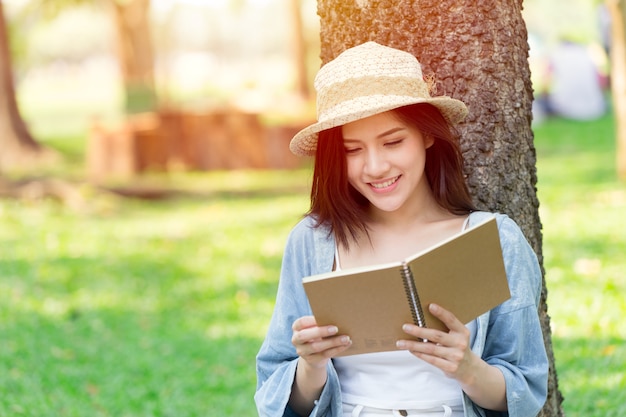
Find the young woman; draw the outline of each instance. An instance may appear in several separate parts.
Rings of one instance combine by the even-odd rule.
[[[315,84],[318,95],[318,121],[293,137],[290,148],[296,155],[316,155],[309,213],[292,231],[286,245],[274,313],[265,340],[257,357],[258,386],[255,398],[260,416],[328,416],[332,417],[409,416],[469,416],[508,415],[518,417],[536,416],[546,399],[548,365],[537,310],[541,288],[541,276],[536,257],[517,225],[508,216],[475,211],[462,174],[462,158],[453,125],[463,119],[468,111],[462,102],[445,96],[432,97],[418,61],[408,53],[369,42],[349,49],[320,69]],[[350,347],[350,337],[335,326],[317,326],[301,283],[303,277],[339,269],[396,261],[429,247],[489,217],[496,215],[511,295],[511,299],[469,323],[462,323],[442,306],[429,305],[430,312],[444,322],[449,330],[445,332],[404,324],[407,340],[397,340],[397,351],[335,357]],[[433,343],[417,342],[413,338],[425,338]]]

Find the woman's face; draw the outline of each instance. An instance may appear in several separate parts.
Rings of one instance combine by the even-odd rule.
[[[342,131],[347,160],[348,181],[351,185],[370,201],[372,208],[385,212],[392,212],[406,207],[407,203],[414,202],[431,191],[424,172],[426,149],[433,144],[433,139],[425,139],[418,129],[401,121],[391,110],[344,125]]]

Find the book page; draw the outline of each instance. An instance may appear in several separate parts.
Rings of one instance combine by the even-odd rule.
[[[343,355],[395,350],[396,340],[410,338],[401,328],[403,324],[413,322],[403,282],[399,263],[380,269],[360,269],[361,272],[336,275],[330,278],[326,273],[326,279],[305,279],[304,285],[318,325],[326,325],[333,324],[337,326],[340,334],[345,334],[351,337],[352,345]]]
[[[493,218],[472,228],[408,262],[412,272],[424,313],[425,322],[427,327],[446,330],[445,325],[428,312],[428,304],[435,303],[451,311],[465,324],[510,298],[510,294],[503,261],[496,220]]]

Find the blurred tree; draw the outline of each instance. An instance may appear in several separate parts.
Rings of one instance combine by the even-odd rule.
[[[292,40],[292,47],[293,61],[295,65],[296,75],[296,92],[305,100],[310,98],[310,92],[309,81],[307,75],[307,52],[301,8],[301,0],[288,0],[289,4],[289,8],[291,15],[293,35]]]
[[[0,0],[0,172],[15,168],[27,166],[48,159],[52,156],[52,152],[35,141],[20,114],[17,104],[14,83],[8,30],[2,0]]]
[[[609,10],[611,19],[610,59],[611,61],[611,87],[613,99],[616,128],[617,156],[617,170],[618,176],[622,181],[626,181],[626,0],[606,0],[606,5]]]
[[[36,10],[50,17],[56,16],[62,9],[83,4],[93,4],[102,5],[108,8],[114,22],[117,35],[116,44],[116,49],[123,79],[125,95],[125,109],[127,113],[136,113],[153,110],[157,107],[158,103],[154,78],[154,50],[151,35],[151,30],[149,14],[150,6],[150,0],[31,0],[30,4],[31,10]]]
[[[521,13],[522,2],[518,0],[487,0],[472,2],[457,0],[360,0],[349,2],[339,2],[335,0],[318,0],[318,13],[321,19],[321,57],[323,62],[327,62],[349,47],[371,40],[411,52],[419,58],[426,76],[436,76],[437,94],[447,94],[464,101],[470,109],[469,117],[460,126],[468,183],[478,208],[509,214],[520,226],[537,254],[543,269],[541,224],[538,211],[539,204],[536,192],[536,160],[531,127],[532,113],[532,90],[528,60],[527,32]],[[550,362],[549,388],[548,399],[540,416],[563,416],[562,401],[555,369],[551,337],[550,321],[547,311],[547,293],[544,280],[540,310],[544,339]]]
[[[131,113],[153,110],[157,107],[157,98],[154,77],[154,53],[151,35],[149,16],[150,0],[108,0],[113,10],[118,35],[117,39],[118,45],[117,49],[125,85],[126,99],[126,112]]]

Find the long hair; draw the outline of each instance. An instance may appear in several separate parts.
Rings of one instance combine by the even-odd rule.
[[[324,225],[328,226],[329,230],[344,247],[348,248],[351,241],[356,242],[361,235],[368,236],[368,211],[369,201],[353,187],[348,182],[346,154],[343,142],[341,126],[319,132],[316,152],[311,193],[311,206],[308,214],[315,218],[317,227]],[[460,149],[458,132],[447,123],[437,108],[429,104],[422,103],[407,106],[392,110],[401,121],[418,129],[424,136],[434,138],[433,144],[426,150],[425,173],[437,203],[443,208],[454,214],[460,215],[467,214],[475,209],[463,175],[463,161]]]

